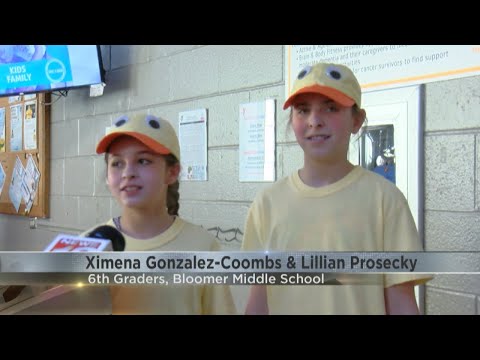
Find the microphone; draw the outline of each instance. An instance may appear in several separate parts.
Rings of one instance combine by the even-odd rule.
[[[45,248],[44,252],[93,252],[112,251],[123,251],[125,248],[125,240],[122,234],[114,227],[107,225],[102,225],[90,231],[83,236],[79,236],[60,234]]]
[[[107,251],[111,249],[114,251],[124,251],[125,247],[125,237],[116,228],[106,225],[102,225],[88,232],[84,237],[61,234],[56,237],[43,251],[47,252],[92,252]],[[1,295],[6,303],[18,297],[26,286],[24,285],[10,285]]]
[[[94,229],[87,234],[86,237],[99,239],[103,239],[110,240],[112,244],[113,251],[124,251],[125,247],[125,239],[123,235],[115,228],[111,226],[107,225],[103,225]]]

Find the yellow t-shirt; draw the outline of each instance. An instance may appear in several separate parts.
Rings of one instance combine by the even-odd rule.
[[[112,298],[112,314],[160,314],[171,315],[236,314],[236,310],[230,290],[229,285],[170,285],[114,285],[110,287]],[[215,237],[199,226],[188,222],[176,216],[172,225],[163,233],[150,239],[136,239],[123,233],[126,242],[125,251],[218,251],[218,244]],[[113,218],[105,224],[115,227]]]
[[[404,195],[395,185],[377,174],[357,166],[343,178],[336,182],[327,186],[316,188],[305,185],[296,172],[258,193],[248,212],[242,249],[247,251],[262,250],[291,251],[343,251],[347,252],[364,251],[423,251],[414,221]],[[383,275],[368,274],[368,278],[376,283],[369,285],[297,285],[291,286],[283,285],[267,286],[268,305],[270,314],[385,314],[384,288],[411,280],[421,283],[431,279],[428,275],[411,273],[409,274],[390,273]],[[340,283],[342,274],[337,276]]]

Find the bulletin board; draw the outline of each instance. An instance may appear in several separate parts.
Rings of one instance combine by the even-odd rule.
[[[49,216],[49,185],[50,131],[49,127],[50,121],[50,106],[46,106],[50,100],[50,93],[40,93],[28,95],[7,97],[0,97],[0,214],[9,214],[30,217],[36,217],[45,218]]]

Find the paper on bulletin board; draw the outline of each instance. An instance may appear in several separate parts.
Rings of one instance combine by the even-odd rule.
[[[18,156],[17,156],[15,161],[15,165],[12,174],[11,181],[9,189],[9,194],[10,200],[17,212],[18,213],[20,205],[22,198],[22,181],[24,174],[25,170]]]
[[[36,196],[40,178],[40,173],[36,164],[31,154],[28,154],[27,165],[26,163],[24,175],[22,179],[22,196],[26,204],[25,208],[25,212],[29,213],[34,201]]]
[[[10,96],[8,99],[9,103],[13,103],[18,102],[20,101],[21,97],[20,95],[16,95],[14,96]]]
[[[0,196],[2,193],[6,177],[6,174],[2,164],[1,165],[1,161],[0,164]]]
[[[199,109],[197,110],[187,111],[179,113],[179,139],[181,158],[181,165],[182,163],[180,178],[181,181],[207,181],[207,109]]]
[[[34,101],[25,102],[24,115],[24,146],[25,150],[32,150],[37,149],[37,104],[36,100],[32,100]]]
[[[26,101],[36,99],[36,94],[28,94],[24,95],[24,99],[23,97],[24,101]]]
[[[0,109],[0,152],[5,152],[5,146],[6,142],[5,135],[5,108],[3,107],[1,108]]]
[[[11,115],[10,116],[10,122],[11,126],[10,135],[10,151],[21,151],[22,149],[22,104],[10,106]]]
[[[239,107],[239,182],[248,182],[275,181],[275,101],[272,99],[264,101],[242,104]]]

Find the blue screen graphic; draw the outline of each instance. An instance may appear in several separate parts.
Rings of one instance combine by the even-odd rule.
[[[68,88],[97,84],[101,82],[101,72],[97,49],[96,45],[0,45],[0,96]]]

